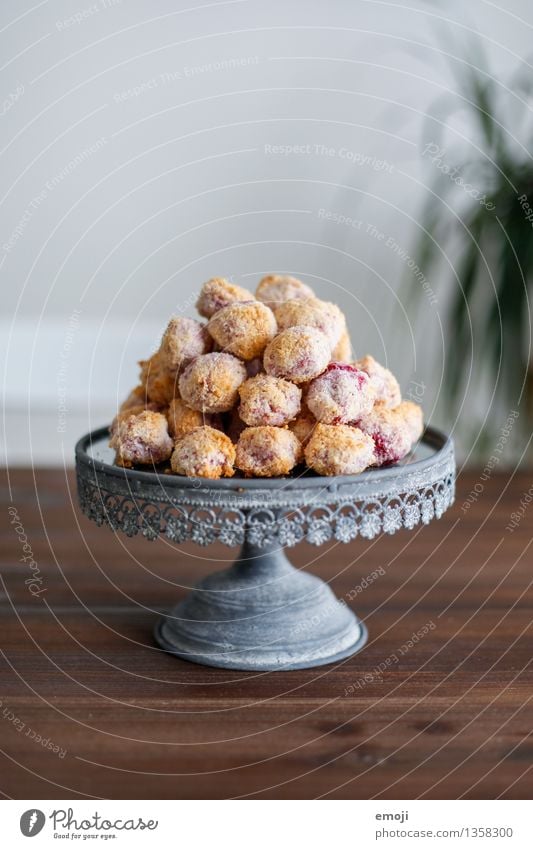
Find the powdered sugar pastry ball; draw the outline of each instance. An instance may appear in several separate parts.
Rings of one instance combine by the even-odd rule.
[[[261,374],[244,382],[239,389],[240,400],[239,414],[241,419],[249,426],[283,426],[296,417],[300,411],[301,391],[294,383],[265,374]]]
[[[210,353],[196,358],[186,367],[179,380],[179,389],[182,399],[194,410],[205,413],[218,413],[231,410],[235,405],[238,399],[238,389],[247,377],[246,367],[240,360],[228,353]]]
[[[254,295],[246,289],[231,283],[224,278],[212,278],[203,285],[198,299],[196,305],[199,314],[209,319],[219,310],[233,303],[254,300]]]
[[[258,301],[232,304],[216,312],[209,322],[208,327],[209,332],[216,343],[224,351],[232,354],[244,360],[252,360],[262,355],[267,345],[274,337],[277,331],[277,324],[273,312],[264,304]]]
[[[116,452],[116,464],[126,467],[137,465],[158,464],[167,460],[171,455],[173,443],[168,433],[166,417],[160,413],[146,410],[136,415],[130,415],[120,420],[113,434],[109,444]]]
[[[256,292],[256,298],[272,307],[282,302],[293,299],[314,297],[314,293],[310,287],[297,278],[286,275],[270,275],[263,278],[258,285]]]
[[[263,477],[274,477],[288,474],[301,459],[302,453],[301,444],[294,434],[286,428],[268,427],[249,427],[242,432],[237,445],[236,454],[236,466],[248,476]]]
[[[381,405],[375,405],[372,411],[358,419],[356,423],[359,428],[374,440],[376,460],[375,465],[380,466],[397,462],[408,454],[412,445],[411,430],[405,416],[396,409],[391,409]]]
[[[336,426],[318,423],[304,450],[305,458],[307,465],[319,474],[328,476],[337,475],[360,474],[374,462],[374,444],[372,439],[357,428],[345,425]]]
[[[284,302],[275,307],[274,310],[279,330],[284,330],[291,327],[304,325],[316,328],[326,335],[329,341],[331,351],[337,346],[346,328],[346,324],[344,316],[340,309],[334,304],[314,298],[295,299]]]
[[[163,335],[160,347],[160,358],[163,365],[171,371],[179,371],[194,358],[210,351],[212,347],[212,341],[205,325],[193,319],[182,317],[174,317],[170,321]]]
[[[295,326],[279,333],[266,348],[263,363],[267,374],[293,381],[298,384],[306,383],[319,375],[328,365],[330,357],[330,345],[324,334],[312,327],[306,326]]]
[[[371,410],[374,404],[375,390],[370,379],[367,374],[351,365],[342,363],[330,363],[324,373],[311,382],[306,397],[306,402],[309,409],[318,421],[328,424],[348,424]]]
[[[213,479],[233,476],[234,472],[233,466],[235,459],[235,448],[228,436],[217,430],[208,426],[201,426],[189,432],[177,442],[171,457],[171,467],[176,474]]]
[[[367,373],[371,380],[376,390],[376,403],[381,403],[390,408],[396,407],[401,401],[401,391],[397,380],[390,370],[381,365],[370,355],[366,356],[355,361],[353,365]]]

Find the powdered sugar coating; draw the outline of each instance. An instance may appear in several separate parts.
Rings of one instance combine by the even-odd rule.
[[[265,426],[247,428],[241,433],[236,450],[236,466],[248,476],[265,477],[276,477],[288,474],[301,459],[302,449],[300,442],[289,429]]]
[[[209,319],[219,310],[233,303],[254,300],[254,295],[246,289],[231,283],[224,278],[215,277],[209,280],[203,285],[198,299],[196,303],[196,307],[200,315]]]
[[[400,402],[396,409],[397,413],[403,418],[410,434],[411,442],[414,443],[418,441],[422,435],[424,429],[423,414],[422,408],[417,404],[408,400]]]
[[[339,308],[334,304],[313,298],[293,299],[280,304],[273,309],[280,331],[296,326],[306,325],[321,331],[329,340],[331,351],[337,346],[346,327],[345,319]]]
[[[112,422],[110,429],[111,434],[115,433],[119,424],[131,415],[137,415],[146,410],[154,412],[164,412],[165,404],[159,404],[148,400],[145,388],[140,384],[133,389],[119,407],[119,409]]]
[[[308,466],[321,475],[335,475],[360,474],[374,462],[374,444],[372,439],[357,428],[345,425],[336,426],[318,423],[304,451],[306,461]]]
[[[297,278],[286,275],[268,275],[261,280],[257,288],[256,293],[257,299],[273,307],[282,302],[293,299],[314,297],[314,293],[310,287]]]
[[[283,426],[296,417],[300,411],[301,391],[295,384],[283,379],[264,374],[249,379],[243,383],[239,389],[240,400],[239,416],[248,426]]]
[[[160,347],[160,358],[164,367],[175,372],[180,370],[194,358],[211,351],[212,341],[205,325],[193,319],[182,317],[172,317],[163,335]]]
[[[120,420],[112,436],[109,445],[116,450],[115,462],[119,465],[129,468],[136,465],[158,464],[167,460],[172,453],[173,443],[168,433],[166,417],[162,413],[145,410],[136,415],[126,416]]]
[[[337,345],[333,349],[331,358],[333,362],[349,363],[352,361],[353,355],[352,347],[350,337],[348,331],[344,330]]]
[[[412,443],[411,430],[403,414],[396,409],[390,409],[381,404],[376,404],[371,412],[364,416],[359,418],[355,423],[358,428],[373,439],[375,447],[375,454],[376,458],[375,465],[379,466],[397,462],[409,453]]]
[[[374,404],[375,396],[375,390],[370,379],[366,373],[348,364],[338,363],[330,363],[323,374],[311,382],[306,397],[306,403],[317,421],[328,424],[348,424],[371,410]]]
[[[155,403],[161,406],[165,406],[178,394],[177,379],[177,371],[168,369],[165,364],[162,358],[160,350],[145,361],[140,361],[141,371],[140,376],[146,401]]]
[[[110,433],[113,435],[117,430],[121,422],[126,420],[130,416],[136,416],[145,411],[158,412],[164,412],[164,408],[152,402],[145,403],[141,403],[135,406],[131,406],[125,409],[119,409],[112,422],[110,429]]]
[[[264,304],[258,301],[232,304],[216,312],[209,322],[208,327],[209,332],[216,343],[225,351],[239,357],[244,360],[251,360],[261,356],[267,345],[274,337],[277,331],[277,324],[273,312]]]
[[[330,345],[325,335],[315,328],[307,326],[296,326],[280,332],[266,348],[263,361],[266,373],[273,376],[284,378],[298,384],[306,383],[319,375],[328,365],[330,357]]]
[[[376,389],[376,403],[381,403],[389,408],[393,408],[399,405],[401,401],[401,391],[397,380],[390,370],[381,365],[369,354],[353,363],[356,367],[366,372],[371,379]]]
[[[315,418],[304,403],[302,403],[301,411],[297,418],[289,424],[289,428],[295,435],[303,446],[305,446],[315,429],[317,424],[317,422]]]
[[[240,360],[228,353],[211,353],[196,358],[186,367],[179,380],[179,390],[182,398],[190,408],[203,413],[218,413],[231,410],[238,400],[238,389],[247,377],[246,367]]]
[[[235,448],[229,437],[220,431],[208,426],[202,426],[194,429],[177,441],[171,457],[171,468],[176,474],[213,479],[217,479],[221,477],[230,477],[234,475]]]
[[[142,384],[140,384],[133,388],[123,402],[119,405],[119,413],[135,407],[142,406],[146,401],[146,395],[145,390]]]
[[[216,415],[205,414],[199,411],[191,409],[181,398],[174,398],[169,405],[167,412],[168,425],[169,433],[173,436],[175,440],[179,440],[188,433],[197,428],[206,425],[220,429],[218,419]]]

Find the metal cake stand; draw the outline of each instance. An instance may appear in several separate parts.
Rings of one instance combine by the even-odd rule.
[[[99,525],[106,525],[129,536],[141,534],[150,541],[162,536],[177,544],[192,541],[203,547],[217,542],[242,548],[232,567],[208,576],[155,627],[155,639],[164,649],[184,659],[209,666],[258,671],[314,667],[343,659],[361,649],[367,640],[367,630],[345,602],[337,600],[327,583],[292,566],[283,550],[304,541],[316,546],[336,542],[347,543],[359,536],[370,540],[383,531],[389,534],[440,518],[454,498],[455,466],[452,440],[428,427],[416,450],[400,464],[367,471],[357,476],[321,477],[308,472],[286,478],[268,479],[231,478],[213,481],[170,475],[163,469],[127,470],[113,464],[113,453],[107,446],[109,432],[107,426],[82,437],[75,448],[79,498],[82,511]]]

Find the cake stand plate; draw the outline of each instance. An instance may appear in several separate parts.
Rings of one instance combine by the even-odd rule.
[[[83,437],[76,446],[77,481],[81,510],[91,519],[130,536],[141,534],[150,541],[162,535],[177,545],[190,540],[204,547],[216,542],[242,548],[232,567],[208,576],[155,627],[155,639],[164,650],[192,662],[231,669],[265,671],[314,667],[338,661],[359,651],[367,640],[367,629],[345,602],[337,599],[328,585],[316,576],[293,568],[284,551],[302,541],[317,545],[349,542],[359,536],[369,540],[382,532],[391,533],[439,518],[454,500],[455,465],[452,440],[428,427],[418,446],[402,463],[353,476],[321,477],[307,471],[286,478],[264,479],[231,478],[214,481],[171,475],[162,469],[126,470],[113,464],[113,452],[107,447],[109,428],[101,428]]]

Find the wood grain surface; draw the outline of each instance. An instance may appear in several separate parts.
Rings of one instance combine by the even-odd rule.
[[[167,655],[155,646],[151,631],[158,614],[173,605],[200,577],[226,564],[235,551],[216,546],[208,549],[119,537],[90,523],[78,512],[73,474],[62,470],[18,470],[2,476],[2,535],[0,739],[0,789],[4,796],[20,799],[107,798],[529,798],[533,792],[533,677],[532,552],[533,502],[512,532],[506,528],[532,482],[528,473],[490,477],[465,510],[464,503],[481,482],[480,474],[472,471],[459,478],[456,505],[439,521],[409,533],[317,549],[304,543],[290,553],[294,564],[320,575],[359,613],[371,631],[368,646],[359,654],[334,666],[295,672],[239,673],[196,666]],[[39,572],[41,594],[32,596],[27,580],[34,576],[20,541],[22,526]]]

